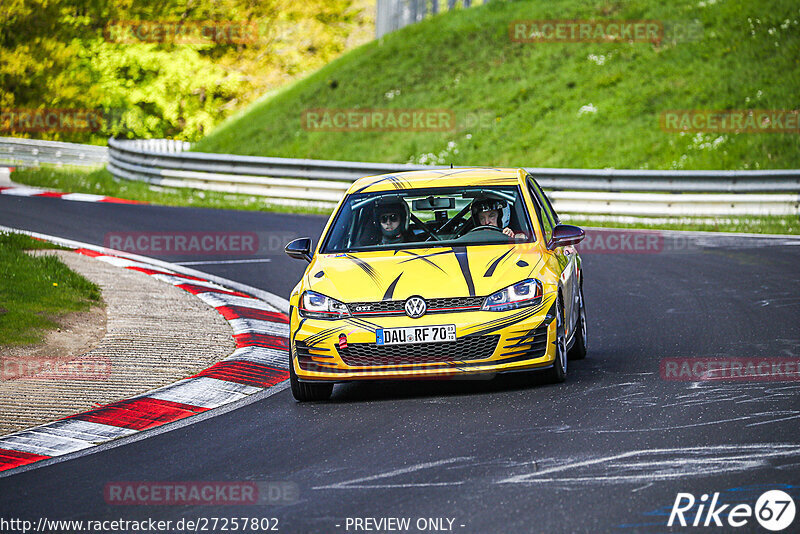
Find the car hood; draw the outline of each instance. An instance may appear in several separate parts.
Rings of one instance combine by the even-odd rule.
[[[541,256],[534,243],[515,245],[489,245],[354,253],[340,254],[317,254],[307,272],[305,287],[344,302],[357,302],[387,300],[403,300],[413,295],[431,298],[475,296],[486,296],[511,284],[532,277],[542,268]]]

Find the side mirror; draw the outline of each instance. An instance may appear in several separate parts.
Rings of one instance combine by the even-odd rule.
[[[286,254],[292,258],[297,259],[303,259],[311,263],[311,257],[312,239],[307,237],[296,239],[288,243],[285,247]]]
[[[556,248],[576,244],[583,240],[585,236],[584,230],[576,226],[564,224],[559,224],[554,227],[550,241],[547,244],[547,249],[552,250]]]

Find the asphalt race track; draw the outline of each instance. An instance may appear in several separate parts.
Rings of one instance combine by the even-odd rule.
[[[729,357],[800,358],[800,240],[722,237],[687,238],[679,248],[643,254],[584,254],[585,294],[589,326],[588,359],[571,363],[566,384],[548,385],[526,373],[490,380],[399,382],[336,386],[331,403],[296,404],[287,390],[244,407],[146,438],[0,479],[0,517],[30,519],[144,519],[168,520],[233,517],[276,517],[280,532],[356,532],[347,518],[406,517],[431,529],[427,518],[444,518],[442,525],[456,532],[652,532],[701,530],[696,528],[668,529],[667,518],[679,491],[699,496],[719,492],[720,503],[750,503],[767,489],[783,489],[800,504],[800,381],[679,381],[662,379],[661,364],[665,358]],[[325,217],[60,201],[56,199],[0,196],[0,224],[102,245],[109,232],[255,232],[268,237],[320,236]],[[290,503],[253,506],[122,506],[106,504],[104,487],[117,481],[281,481],[297,491]],[[306,264],[284,256],[277,246],[267,246],[248,259],[270,259],[266,262],[191,265],[196,269],[236,280],[287,297]],[[244,258],[236,255],[166,255],[137,251],[163,260],[193,262]],[[742,532],[765,532],[752,517]],[[702,531],[737,530],[727,526]]]

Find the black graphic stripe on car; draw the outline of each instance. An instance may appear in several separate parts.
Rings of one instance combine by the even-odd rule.
[[[310,346],[313,346],[323,342],[331,337],[340,330],[340,327],[332,327],[334,328],[329,328],[312,335],[305,339],[303,341]]]
[[[510,249],[494,260],[488,268],[483,277],[491,277],[494,273],[495,270],[500,263],[502,261],[511,253],[513,249]]]
[[[455,254],[463,276],[467,285],[469,296],[476,296],[475,288],[468,262],[467,251],[466,247],[453,247],[453,251]]]
[[[405,263],[417,260],[422,260],[426,263],[438,269],[444,273],[445,271],[439,266],[432,261],[427,258],[443,254],[448,254],[452,253],[452,250],[443,251],[425,255],[420,255],[410,251],[405,250],[401,251],[408,254],[414,256],[414,257],[401,261],[400,263]]]
[[[379,275],[375,269],[370,265],[363,260],[359,258],[353,256],[349,254],[345,254],[347,258],[356,263],[373,281],[375,283],[380,287],[381,283],[381,279]]]
[[[395,289],[397,284],[403,273],[401,272],[394,281],[390,284],[385,293],[382,299],[383,301],[391,300]]]

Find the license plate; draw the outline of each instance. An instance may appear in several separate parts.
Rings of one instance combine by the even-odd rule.
[[[452,325],[444,325],[394,328],[376,329],[376,341],[377,345],[411,344],[433,342],[452,341],[456,341],[456,326]]]

